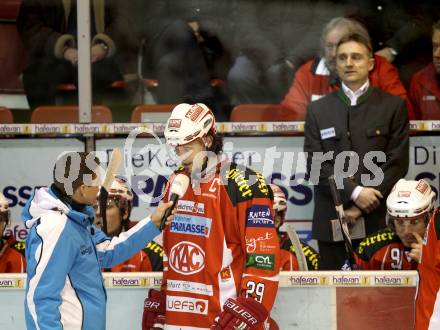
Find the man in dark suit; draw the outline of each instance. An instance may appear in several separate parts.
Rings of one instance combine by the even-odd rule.
[[[361,35],[353,34],[342,38],[337,46],[336,69],[342,85],[339,90],[309,105],[306,117],[304,151],[308,153],[308,173],[314,186],[314,210],[312,232],[313,238],[317,239],[322,260],[322,269],[340,269],[347,257],[343,242],[334,242],[330,220],[337,218],[328,183],[328,176],[335,175],[346,212],[347,220],[354,224],[362,216],[365,220],[366,235],[385,227],[386,197],[395,183],[407,173],[409,159],[408,114],[402,99],[370,86],[367,74],[374,68],[374,59],[370,41]]]

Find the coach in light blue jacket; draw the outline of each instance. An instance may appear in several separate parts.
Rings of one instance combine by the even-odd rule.
[[[38,189],[26,204],[22,214],[26,227],[30,230],[26,243],[27,277],[25,304],[25,313],[27,329],[65,329],[104,330],[106,319],[106,293],[100,268],[110,268],[124,261],[140,250],[159,233],[158,226],[165,210],[171,203],[160,205],[151,216],[141,221],[128,231],[115,238],[111,239],[93,225],[94,211],[90,205],[96,203],[98,187],[89,182],[85,183],[88,178],[96,178],[95,170],[99,161],[91,155],[92,163],[88,160],[89,155],[85,153],[69,153],[59,159],[54,167],[54,182],[51,187]],[[79,177],[75,180],[65,180],[65,177],[72,173]],[[95,168],[89,168],[95,162]]]

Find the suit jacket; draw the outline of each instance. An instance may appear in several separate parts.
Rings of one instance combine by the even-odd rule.
[[[310,176],[310,180],[314,185],[314,211],[312,229],[312,234],[315,239],[326,241],[331,241],[331,229],[329,220],[337,218],[328,183],[328,177],[333,174],[337,177],[341,177],[341,163],[346,171],[347,163],[342,156],[341,151],[359,155],[359,165],[349,177],[343,179],[343,188],[339,189],[345,208],[352,206],[351,195],[356,186],[370,186],[381,191],[384,197],[379,207],[369,214],[364,215],[367,234],[372,233],[385,226],[386,202],[387,195],[395,183],[407,173],[409,158],[408,114],[402,99],[370,86],[367,92],[358,99],[357,105],[351,106],[350,101],[342,90],[332,93],[317,101],[310,103],[306,117],[304,151],[308,153],[307,171]],[[387,156],[382,159],[370,157],[369,151],[382,151]],[[331,151],[321,165],[316,161],[324,157],[313,157],[314,152],[326,153]],[[381,170],[384,178],[377,183],[364,181],[368,178],[372,180],[380,178]]]

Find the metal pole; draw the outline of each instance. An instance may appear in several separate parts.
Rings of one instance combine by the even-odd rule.
[[[79,108],[79,123],[91,123],[91,109],[92,105],[91,84],[91,57],[90,50],[91,46],[90,29],[90,0],[72,0],[77,2],[77,29],[78,51],[78,80],[79,84],[78,88]]]

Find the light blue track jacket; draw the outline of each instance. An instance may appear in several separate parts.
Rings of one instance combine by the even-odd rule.
[[[142,219],[136,226],[118,236],[111,239],[93,225],[94,211],[90,206],[84,207],[81,211],[73,210],[71,206],[58,199],[55,187],[38,189],[27,203],[22,213],[22,217],[26,227],[30,230],[26,243],[27,279],[25,303],[25,314],[27,329],[53,330],[57,329],[72,330],[104,330],[106,319],[106,294],[100,268],[110,268],[128,259],[160,233],[150,218]]]

